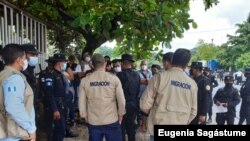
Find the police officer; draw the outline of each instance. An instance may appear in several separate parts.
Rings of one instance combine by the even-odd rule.
[[[149,113],[148,122],[148,130],[151,136],[151,141],[153,140],[154,130],[154,125],[179,124],[189,124],[193,120],[196,115],[197,111],[197,86],[195,82],[189,77],[184,73],[185,68],[187,67],[191,57],[190,51],[186,49],[177,49],[173,56],[173,67],[167,70],[156,75],[150,80],[147,88],[143,94],[140,102],[140,106],[141,110],[145,113]]]
[[[249,67],[245,69],[245,74],[246,80],[244,84],[242,86],[240,92],[242,100],[242,102],[240,112],[240,117],[239,124],[241,125],[244,121],[246,118],[247,125],[250,125],[250,69]]]
[[[88,127],[89,131],[89,141],[102,141],[105,135],[106,141],[122,141],[122,137],[121,124],[123,117],[125,113],[125,99],[120,80],[114,75],[108,72],[105,72],[106,63],[103,56],[99,54],[94,54],[92,58],[92,62],[94,67],[94,72],[86,76],[81,82],[80,86],[79,105],[80,115],[89,123]]]
[[[138,73],[132,69],[132,65],[134,61],[132,56],[128,54],[123,54],[122,57],[121,62],[122,60],[122,72],[119,72],[117,75],[121,82],[125,97],[126,103],[126,113],[123,120],[122,125],[123,141],[125,141],[125,135],[127,132],[128,136],[128,141],[135,141],[135,124],[134,122],[136,117],[136,113],[139,108],[139,104],[137,100],[138,94],[139,96],[140,81],[140,77]]]
[[[190,123],[195,125],[200,124],[206,124],[206,116],[208,112],[209,108],[209,103],[211,92],[211,88],[210,83],[207,77],[205,77],[202,73],[202,63],[200,62],[192,62],[190,73],[194,78],[195,82],[197,83],[198,89],[198,109],[196,118]]]
[[[51,115],[51,120],[53,123],[54,127],[53,132],[53,136],[52,140],[55,141],[63,141],[66,131],[66,109],[67,111],[66,104],[66,85],[64,80],[64,76],[62,72],[65,71],[66,67],[66,58],[64,54],[54,54],[53,58],[51,59],[53,66],[54,67],[52,71],[45,79],[45,95],[46,107],[48,104],[49,108],[49,112]]]
[[[33,92],[29,84],[26,80],[24,75],[19,71],[24,71],[28,66],[28,62],[26,58],[25,53],[21,48],[20,45],[14,44],[10,44],[5,46],[3,50],[3,58],[6,65],[5,69],[0,73],[0,85],[1,83],[0,92],[0,140],[9,141],[29,140],[34,141],[36,140],[36,134],[35,113],[33,103]]]
[[[213,100],[214,100],[214,103],[218,106],[222,106],[227,108],[227,112],[223,113],[217,113],[216,117],[216,121],[218,125],[224,125],[226,120],[228,126],[229,125],[233,125],[234,123],[234,119],[236,115],[236,111],[235,107],[240,103],[240,97],[239,93],[237,89],[233,87],[234,79],[235,78],[231,75],[228,75],[224,77],[225,86],[224,88],[220,88],[216,93]]]
[[[211,88],[210,101],[209,109],[208,113],[209,117],[208,118],[207,123],[211,123],[212,121],[212,111],[213,103],[212,96],[213,88],[217,87],[218,85],[218,83],[216,79],[215,81],[215,76],[214,76],[210,73],[210,69],[207,67],[205,67],[203,71],[204,76],[206,76],[209,80]]]

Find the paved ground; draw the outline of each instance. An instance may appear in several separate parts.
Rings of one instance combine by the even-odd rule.
[[[66,138],[65,141],[87,141],[88,139],[88,131],[86,127],[87,126],[80,125],[82,126],[77,126],[73,129],[76,131],[81,135],[77,138]],[[142,133],[137,133],[137,141],[148,141],[149,135]],[[236,110],[237,112],[236,116],[237,115],[235,119],[235,124],[238,124],[239,117],[239,113],[241,102],[238,106],[237,104]],[[223,82],[219,82],[219,86],[215,88],[214,88],[213,92],[213,96],[215,95],[216,91],[220,88],[224,87],[224,83]],[[215,119],[216,113],[213,113],[213,123],[212,121],[211,125],[216,125]],[[239,90],[241,86],[237,85],[233,85]],[[213,112],[215,108],[215,105],[213,105]]]

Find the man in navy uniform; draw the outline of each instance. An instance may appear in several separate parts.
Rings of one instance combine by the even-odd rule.
[[[137,100],[138,94],[139,96],[140,84],[140,77],[138,73],[132,69],[132,65],[134,61],[132,56],[128,54],[124,54],[123,56],[122,54],[122,72],[119,72],[117,75],[121,82],[125,97],[126,103],[126,113],[123,120],[122,125],[123,141],[125,141],[125,135],[127,132],[128,136],[128,141],[135,141],[135,123],[134,123],[136,116],[136,111],[139,110],[139,104]]]
[[[214,76],[210,73],[210,69],[207,67],[205,67],[203,71],[203,73],[209,80],[211,87],[210,102],[208,114],[209,117],[208,118],[207,123],[211,123],[212,121],[212,112],[213,102],[212,98],[213,88],[217,87],[218,85],[218,83]]]
[[[192,62],[190,73],[194,78],[195,82],[197,83],[198,89],[198,109],[196,118],[190,123],[195,125],[200,124],[206,124],[206,116],[208,112],[209,108],[209,103],[211,92],[211,88],[210,83],[207,77],[205,77],[202,73],[202,71],[203,67],[201,62]]]
[[[45,90],[44,88],[45,98],[46,104],[44,105],[49,107],[49,112],[51,115],[51,126],[54,125],[52,141],[63,141],[66,131],[66,109],[67,111],[66,104],[66,85],[64,79],[65,75],[61,72],[65,71],[66,67],[66,58],[64,54],[54,54],[53,58],[49,61],[52,61],[53,69],[48,75],[45,79]],[[47,131],[50,133],[53,131]]]
[[[222,106],[226,108],[227,108],[227,112],[217,113],[216,117],[216,121],[218,125],[224,125],[226,120],[228,126],[229,125],[233,125],[234,123],[234,119],[236,115],[236,107],[240,102],[240,97],[239,93],[237,89],[233,87],[234,79],[235,78],[231,75],[228,75],[224,77],[225,87],[218,90],[214,97],[214,103],[218,106]]]
[[[242,102],[240,112],[240,119],[239,124],[241,125],[244,121],[246,118],[247,125],[250,125],[250,67],[249,67],[245,69],[245,74],[246,80],[244,84],[243,84],[241,88],[240,93],[242,100]]]

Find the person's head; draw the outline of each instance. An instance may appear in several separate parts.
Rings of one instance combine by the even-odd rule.
[[[111,61],[106,61],[108,62],[104,61],[106,62],[106,71],[109,72],[112,70]],[[103,59],[105,60],[105,58]]]
[[[106,56],[104,57],[105,61],[106,62],[110,61],[110,57],[108,56]]]
[[[64,54],[58,53],[56,54],[54,54],[53,58],[51,60],[53,65],[56,70],[61,71],[66,71],[67,63],[66,65],[67,60]]]
[[[106,63],[104,57],[100,54],[94,54],[92,57],[92,63],[94,67],[95,70],[105,70],[106,66]]]
[[[83,60],[86,64],[87,63],[91,61],[91,55],[87,52],[83,54]]]
[[[205,67],[203,71],[203,73],[206,77],[207,76],[210,74],[210,69],[207,67]]]
[[[165,53],[163,56],[162,61],[164,69],[167,70],[171,68],[172,66],[172,62],[174,53],[172,52],[167,52],[169,53]]]
[[[227,75],[226,77],[225,75],[224,81],[226,89],[227,88],[229,88],[233,86],[234,81],[234,77],[231,75]]]
[[[69,63],[76,63],[76,59],[75,55],[70,55],[68,58]]]
[[[177,49],[174,54],[173,57],[172,64],[173,66],[182,68],[184,71],[185,69],[188,65],[189,62],[191,58],[191,52],[189,50],[185,49],[180,48],[182,49]]]
[[[246,68],[245,69],[245,76],[246,78],[250,78],[250,67]]]
[[[44,61],[48,63],[47,69],[46,67],[47,71],[51,71],[53,68],[53,60],[52,62],[53,57],[50,57]]]
[[[2,52],[3,53],[2,55],[4,56],[2,56],[5,63],[5,65],[10,66],[14,68],[19,71],[24,71],[28,66],[28,62],[26,58],[25,52],[24,51],[21,47],[20,45],[16,44],[9,44],[5,46]]]
[[[36,50],[35,45],[29,44],[23,44],[22,43],[21,48],[25,51],[27,60],[29,65],[30,66],[34,67],[35,66],[38,64],[38,56],[39,52]]]
[[[146,60],[142,60],[140,66],[141,66],[141,70],[146,71],[147,71],[148,67],[148,62]]]
[[[192,62],[191,68],[190,71],[190,75],[195,76],[193,77],[197,77],[200,76],[202,72],[202,67],[203,69],[202,64],[201,62]]]
[[[122,60],[122,68],[125,69],[131,69],[133,64],[133,62],[135,62],[133,59],[132,55],[127,54],[123,54],[122,57],[121,62]]]
[[[152,74],[154,75],[158,73],[161,69],[161,66],[156,64],[153,64],[151,68]]]
[[[121,72],[122,68],[121,70],[121,63],[119,59],[115,59],[112,61],[112,65],[115,72]]]

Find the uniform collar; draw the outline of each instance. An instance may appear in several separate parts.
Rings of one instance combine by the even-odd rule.
[[[10,66],[5,66],[5,70],[6,69],[16,72],[21,73],[21,72]]]
[[[173,67],[168,70],[179,71],[183,72],[185,71],[181,68],[177,67]]]

